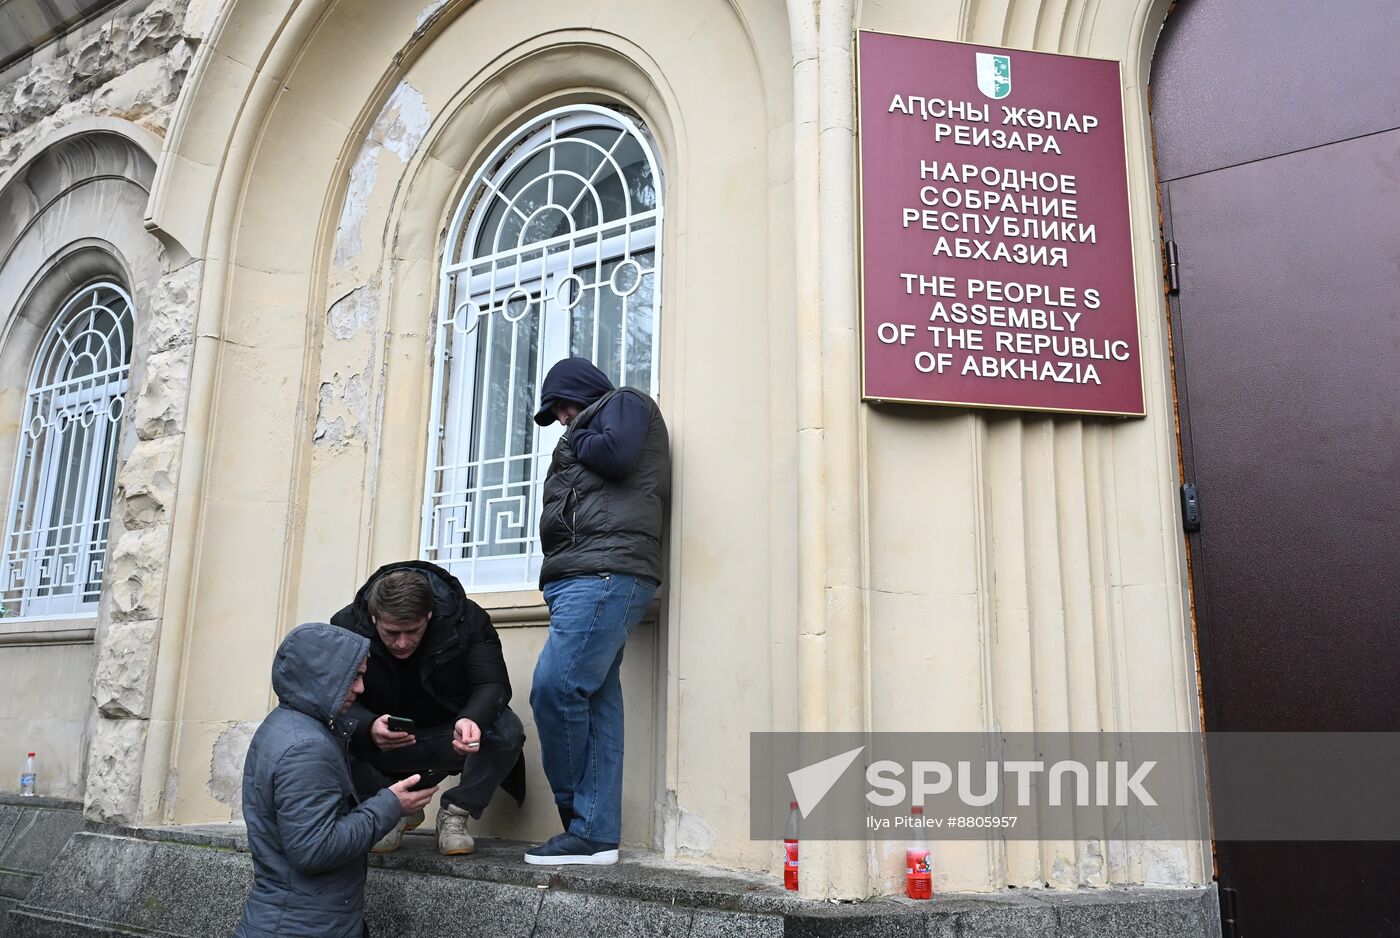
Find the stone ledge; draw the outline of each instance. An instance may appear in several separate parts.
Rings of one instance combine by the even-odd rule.
[[[6,924],[9,912],[20,904],[60,852],[72,834],[84,828],[80,802],[46,797],[26,797],[5,793],[0,795],[0,936],[8,935]]]
[[[1025,890],[993,895],[940,895],[922,904],[896,897],[841,905],[801,900],[783,891],[773,877],[664,864],[654,856],[635,852],[615,867],[546,869],[526,866],[520,859],[521,844],[484,840],[472,858],[441,858],[435,852],[431,834],[412,833],[396,854],[372,857],[367,897],[370,928],[376,933],[408,937],[468,933],[508,936],[692,936],[696,938],[825,938],[831,936],[950,938],[1037,936],[1059,938],[1218,938],[1220,931],[1214,886],[1190,889],[1115,888],[1062,893]],[[79,935],[158,934],[186,937],[229,933],[237,919],[252,875],[245,839],[235,826],[93,831],[77,835],[9,919],[13,938]]]
[[[0,805],[28,808],[48,808],[81,812],[82,808],[82,802],[78,800],[35,795],[36,796],[22,796],[13,792],[0,792]]]
[[[0,871],[25,877],[36,877],[44,872],[58,855],[71,835],[85,827],[79,804],[61,799],[8,797],[0,805]],[[18,879],[7,884],[12,887],[18,884]]]

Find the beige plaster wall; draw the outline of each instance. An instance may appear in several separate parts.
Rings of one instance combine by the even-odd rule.
[[[71,123],[30,132],[32,146],[8,172],[0,173],[0,331],[0,491],[5,499],[0,524],[7,527],[28,384],[40,347],[57,312],[74,291],[98,278],[119,282],[132,298],[134,325],[130,387],[139,389],[144,381],[150,341],[148,311],[152,288],[161,273],[158,244],[141,225],[156,149],[145,132],[122,121],[100,118]],[[40,784],[44,794],[81,799],[86,787],[87,747],[92,736],[95,645],[110,627],[108,603],[88,613],[54,618],[15,617],[0,618],[0,732],[10,743],[0,755],[0,788],[16,789],[19,767],[30,748],[40,753]],[[132,453],[136,439],[129,418],[122,429],[117,459],[120,468]],[[124,515],[114,512],[109,529],[109,548],[127,531]],[[128,415],[134,411],[135,391],[128,393]],[[109,588],[112,562],[109,549],[106,580]]]
[[[1173,507],[1175,444],[1143,83],[1166,0],[975,0],[865,4],[701,0],[657,8],[625,0],[397,4],[247,0],[225,6],[172,128],[150,207],[155,224],[205,260],[192,400],[171,568],[147,777],[170,781],[163,807],[148,799],[147,818],[194,822],[235,816],[237,773],[251,728],[272,703],[266,669],[278,637],[299,620],[327,617],[377,565],[417,552],[437,261],[446,217],[485,152],[528,117],[567,101],[618,101],[640,114],[657,138],[666,179],[660,399],[673,431],[676,471],[669,585],[653,623],[628,646],[629,748],[624,839],[706,864],[776,871],[778,845],[748,841],[747,733],[764,729],[1154,730],[1195,728],[1195,686],[1181,544]],[[856,26],[1123,60],[1129,167],[1149,417],[1129,422],[857,406],[850,40]],[[1210,856],[1198,845],[1011,844],[958,844],[939,849],[938,888],[1207,882]],[[898,888],[894,845],[847,844],[803,854],[812,893],[851,896]],[[477,596],[501,621],[521,716],[545,618],[537,592]],[[494,806],[487,830],[524,838],[548,832],[552,815],[534,751],[528,812]],[[908,707],[910,688],[919,686],[925,710]]]
[[[695,3],[658,17],[649,5],[622,1],[564,6],[483,1],[418,9],[398,4],[340,2],[255,41],[263,21],[226,26],[197,81],[199,93],[218,101],[274,43],[261,75],[285,82],[256,131],[224,245],[205,249],[219,295],[206,291],[199,333],[208,350],[207,407],[190,424],[205,439],[197,525],[185,543],[192,565],[167,817],[180,822],[232,817],[235,762],[220,758],[271,705],[267,668],[278,637],[299,620],[328,617],[377,565],[417,553],[437,264],[444,221],[484,153],[529,116],[568,101],[612,101],[634,109],[657,137],[666,180],[660,399],[673,430],[677,509],[672,520],[671,584],[657,616],[630,641],[623,671],[629,716],[624,839],[720,864],[767,867],[773,846],[747,841],[747,733],[784,717],[771,698],[794,694],[787,660],[792,644],[792,386],[788,56],[783,10],[774,4]],[[520,713],[531,732],[527,699],[534,658],[544,638],[545,610],[537,592],[475,597],[498,612]],[[532,745],[530,802],[525,816],[498,805],[484,829],[518,837],[543,836],[557,824]],[[189,145],[163,159],[215,159],[204,125],[227,115],[188,105],[179,137]],[[177,228],[192,201],[166,202],[154,200],[161,227]],[[175,168],[167,192],[198,179]],[[227,179],[213,198],[233,198]]]
[[[83,796],[90,703],[90,683],[95,647],[88,643],[22,646],[0,646],[0,737],[6,744],[0,751],[0,791],[18,792],[19,777],[28,750],[37,752],[36,792],[43,796],[79,799]]]
[[[1133,421],[891,406],[863,409],[865,497],[868,528],[870,723],[875,730],[1099,731],[1189,731],[1199,727],[1183,542],[1174,503],[1176,472],[1175,422],[1143,77],[1166,4],[1068,2],[937,4],[894,2],[863,7],[861,28],[1113,59],[1123,62],[1131,205],[1147,418]],[[1196,843],[1008,842],[945,844],[934,887],[967,888],[1204,882],[1210,878],[1209,852]],[[878,888],[888,891],[898,886],[892,848],[875,850]],[[913,687],[922,706],[910,707]]]

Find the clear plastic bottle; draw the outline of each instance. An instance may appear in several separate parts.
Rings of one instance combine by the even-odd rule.
[[[799,856],[798,827],[800,819],[799,807],[797,801],[791,801],[784,842],[785,853],[784,870],[784,886],[786,890],[797,891],[799,882]]]
[[[35,796],[35,761],[36,753],[28,752],[23,771],[20,777],[20,795],[25,796]]]
[[[906,893],[910,899],[931,899],[931,854],[924,834],[923,822],[924,818],[922,806],[912,806],[914,836],[906,852]]]

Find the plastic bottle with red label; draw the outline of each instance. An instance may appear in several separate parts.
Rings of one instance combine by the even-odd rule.
[[[924,815],[922,806],[914,806],[911,810],[913,821],[914,838],[906,851],[906,893],[909,898],[914,899],[926,900],[931,898],[931,854],[923,832]]]
[[[799,882],[799,855],[798,828],[800,817],[799,807],[797,801],[791,801],[784,842],[785,855],[784,864],[784,886],[786,890],[797,891]]]

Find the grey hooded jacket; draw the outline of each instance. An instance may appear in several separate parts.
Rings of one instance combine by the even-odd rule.
[[[271,679],[280,705],[266,717],[254,736],[245,761],[242,800],[255,876],[235,938],[310,938],[361,938],[364,927],[364,898],[367,854],[374,843],[396,825],[402,814],[397,797],[386,789],[357,805],[348,766],[347,745],[354,723],[340,716],[341,707],[370,644],[366,638],[327,624],[303,624],[288,634],[277,651]]]

